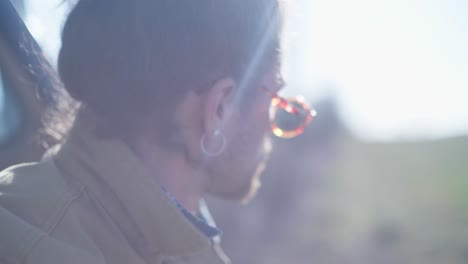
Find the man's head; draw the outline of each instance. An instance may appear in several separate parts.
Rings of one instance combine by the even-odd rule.
[[[282,10],[278,0],[116,0],[80,0],[70,15],[64,27],[59,62],[59,73],[69,93],[86,107],[92,109],[105,124],[106,134],[130,141],[145,139],[149,144],[154,143],[170,152],[183,154],[190,163],[208,179],[207,191],[228,198],[241,198],[250,192],[253,177],[266,157],[265,137],[269,130],[268,110],[270,98],[262,89],[277,90],[282,84],[279,77],[280,59],[280,36],[282,24]]]

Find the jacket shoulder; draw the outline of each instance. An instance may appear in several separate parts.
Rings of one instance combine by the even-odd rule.
[[[79,193],[75,187],[68,185],[51,160],[34,163],[15,165],[0,172],[0,262],[13,263],[28,263],[26,256],[35,253],[38,248],[55,244],[60,245],[62,253],[70,250],[63,243],[53,242],[53,238],[49,236],[71,202]],[[37,263],[53,263],[51,262],[33,262]],[[80,252],[72,252],[76,255]]]
[[[77,188],[67,183],[55,166],[52,160],[46,160],[36,163],[31,163],[16,165],[6,169],[0,173],[0,207],[6,210],[30,224],[47,232],[53,228],[54,221],[58,221],[59,213],[73,197],[77,195]]]

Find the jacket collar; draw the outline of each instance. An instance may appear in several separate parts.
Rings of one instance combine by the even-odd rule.
[[[116,139],[100,139],[96,136],[95,129],[96,120],[93,114],[86,110],[80,110],[67,139],[55,156],[56,165],[65,174],[76,179],[87,187],[88,191],[93,195],[125,234],[136,251],[148,257],[153,257],[158,254],[169,255],[183,255],[203,250],[211,246],[211,240],[194,227],[168,197],[156,180],[132,151],[123,141]]]

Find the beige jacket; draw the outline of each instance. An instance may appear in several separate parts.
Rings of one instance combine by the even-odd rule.
[[[12,167],[0,173],[0,264],[65,264],[69,263],[84,264],[140,264],[201,263],[205,264],[229,262],[217,244],[203,234],[187,219],[167,196],[151,175],[123,142],[116,140],[102,140],[97,138],[90,127],[91,120],[82,116],[78,118],[68,138],[58,151],[38,163],[23,164]]]

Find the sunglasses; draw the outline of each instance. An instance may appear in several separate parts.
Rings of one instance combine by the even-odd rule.
[[[270,108],[269,111],[271,128],[274,135],[281,138],[293,138],[303,133],[305,129],[311,122],[317,114],[314,108],[313,108],[306,103],[303,96],[290,97],[286,98],[280,96],[276,93],[274,93],[265,88],[263,89],[271,98]]]

